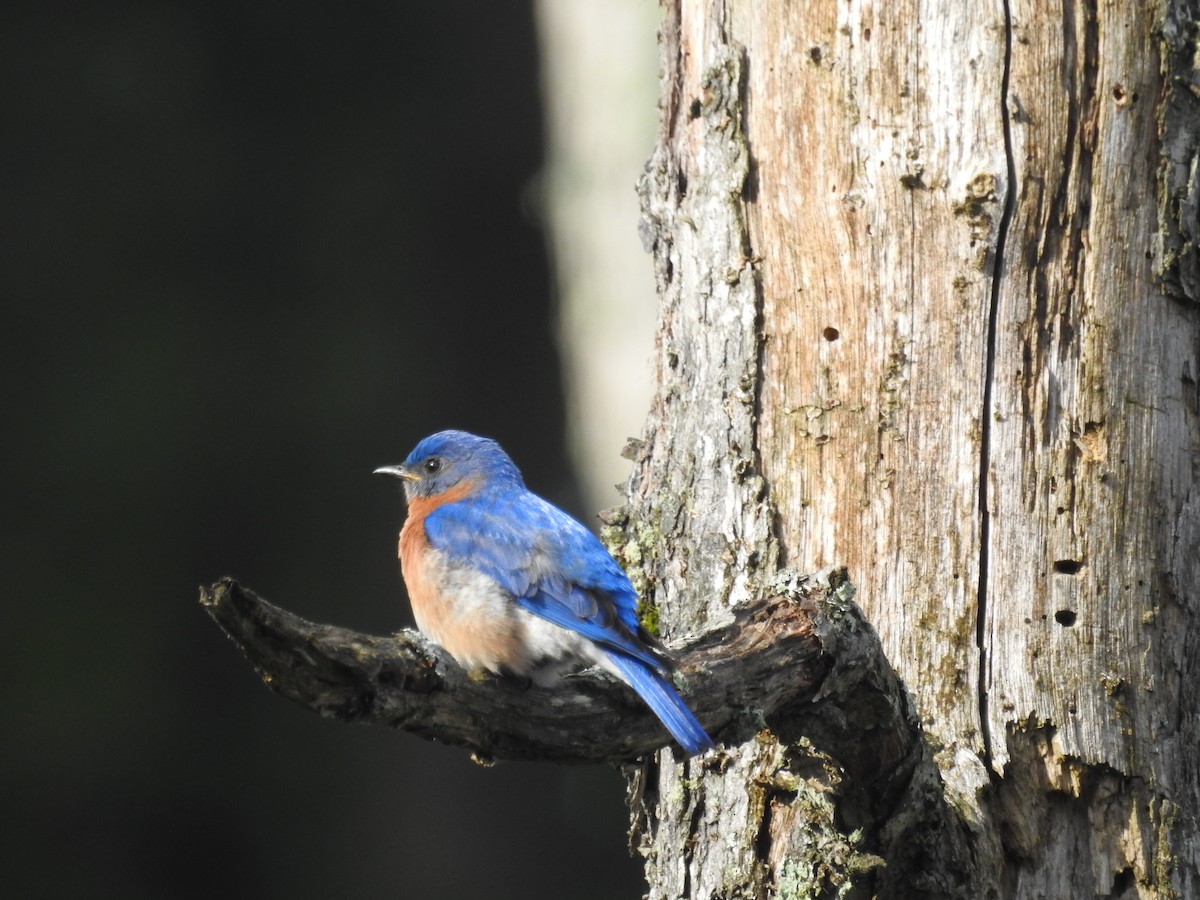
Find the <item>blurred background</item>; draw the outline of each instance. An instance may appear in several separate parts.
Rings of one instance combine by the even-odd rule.
[[[614,769],[471,763],[466,753],[384,729],[328,722],[273,695],[197,605],[197,586],[231,574],[272,601],[311,619],[383,634],[411,624],[394,554],[404,508],[394,485],[370,470],[400,460],[423,434],[449,426],[496,436],[524,469],[529,485],[591,524],[628,470],[618,451],[646,417],[653,310],[651,267],[637,243],[634,183],[653,141],[657,8],[649,0],[430,4],[117,0],[99,8],[13,1],[0,7],[0,370],[4,386],[3,547],[4,624],[0,875],[10,896],[111,898],[640,897],[641,864],[627,855],[623,779]]]

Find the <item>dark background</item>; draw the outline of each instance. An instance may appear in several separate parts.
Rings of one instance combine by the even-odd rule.
[[[27,2],[0,5],[0,342],[4,404],[2,851],[4,892],[15,897],[382,897],[639,897],[640,865],[626,855],[622,781],[616,771],[512,764],[481,769],[465,753],[385,729],[328,722],[271,694],[196,603],[197,586],[230,573],[277,603],[315,620],[383,633],[411,623],[394,555],[403,508],[395,486],[370,470],[400,460],[424,433],[459,426],[499,438],[523,467],[530,486],[579,514],[563,447],[563,406],[548,275],[535,186],[543,144],[532,11],[513,3],[222,2],[111,2],[98,9]]]

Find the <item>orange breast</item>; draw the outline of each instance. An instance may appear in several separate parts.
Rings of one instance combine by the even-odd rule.
[[[445,556],[430,547],[424,525],[426,517],[440,506],[461,499],[469,494],[472,485],[464,483],[436,497],[415,499],[409,503],[409,514],[400,534],[398,548],[402,571],[418,628],[447,651],[466,669],[512,670],[519,673],[524,669],[520,638],[521,622],[510,601],[495,583],[482,574],[463,567],[453,568]]]

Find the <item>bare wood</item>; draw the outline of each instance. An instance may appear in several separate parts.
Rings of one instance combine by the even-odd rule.
[[[861,603],[910,693],[935,751],[944,802],[972,837],[968,871],[932,866],[937,896],[1200,896],[1200,769],[1194,758],[1200,739],[1200,468],[1200,320],[1196,300],[1200,80],[1195,75],[1196,12],[1179,0],[1119,9],[1082,0],[1053,8],[1033,2],[872,4],[673,0],[664,4],[662,132],[642,193],[661,300],[659,392],[631,492],[631,521],[663,523],[640,544],[654,598],[668,601],[667,622],[697,634],[778,562],[804,570],[843,563],[862,586]],[[781,736],[746,746],[725,772],[698,774],[669,759],[660,764],[644,845],[652,898],[779,893],[915,897],[926,888],[882,871],[814,860],[803,848],[821,845],[870,853],[872,836],[828,826],[847,810],[831,793],[821,748]],[[782,779],[798,789],[770,803],[746,786]],[[795,821],[809,822],[803,841],[788,837]],[[691,491],[691,472],[714,473]],[[745,366],[750,335],[757,365]]]
[[[1007,268],[998,293],[988,475],[991,546],[985,636],[990,658],[988,724],[995,767],[1005,772],[1004,811],[1028,875],[1057,890],[1131,882],[1163,896],[1200,891],[1194,817],[1198,812],[1195,712],[1199,699],[1195,599],[1200,588],[1196,396],[1198,318],[1195,304],[1173,302],[1155,285],[1171,262],[1158,256],[1158,233],[1169,234],[1158,182],[1166,143],[1191,142],[1193,174],[1200,119],[1174,120],[1172,134],[1159,130],[1167,95],[1188,89],[1173,78],[1163,84],[1159,12],[1138,3],[1119,12],[1090,3],[1067,4],[1060,14],[1021,0],[1012,4],[1013,48],[1008,98],[1016,185]],[[1194,285],[1195,249],[1176,254],[1180,287]],[[1045,785],[1036,798],[1014,786],[1024,781]]]
[[[841,563],[862,577],[862,603],[922,709],[937,709],[928,723],[937,741],[982,755],[977,630],[981,529],[978,488],[992,271],[1007,175],[1000,103],[1004,66],[1003,11],[999,4],[914,4],[906,11],[864,2],[732,7],[733,39],[744,42],[748,59],[748,139],[757,163],[757,201],[747,205],[753,243],[759,249],[765,335],[762,426],[763,466],[779,516],[788,561],[802,567]],[[980,766],[971,762],[969,782],[978,783]]]
[[[752,251],[745,205],[758,183],[743,125],[753,114],[744,107],[749,79],[744,50],[728,39],[727,22],[671,6],[662,35],[664,54],[663,133],[642,185],[646,241],[653,250],[662,308],[658,349],[658,392],[630,486],[628,568],[642,573],[644,593],[662,610],[667,627],[691,633],[722,623],[775,572],[781,533],[762,473],[769,447],[762,445],[761,418],[768,410],[763,308],[758,276],[764,261]],[[979,897],[969,859],[973,849],[968,822],[952,811],[925,743],[904,796],[880,795],[866,771],[842,750],[847,741],[872,747],[881,735],[859,727],[869,716],[835,714],[820,727],[762,732],[739,748],[718,771],[663,757],[632,788],[651,897],[758,897],[775,890],[808,896],[866,890],[897,897]],[[852,703],[834,705],[847,713]]]

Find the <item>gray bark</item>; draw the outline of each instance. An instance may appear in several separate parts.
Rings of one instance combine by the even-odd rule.
[[[679,1],[665,4],[661,136],[644,187],[644,230],[653,249],[660,294],[659,385],[642,461],[631,482],[629,519],[652,538],[639,550],[667,632],[692,636],[726,620],[782,563],[804,571],[844,563],[860,589],[859,600],[913,701],[938,771],[938,800],[968,838],[970,866],[959,870],[957,854],[910,869],[885,843],[889,828],[932,801],[925,793],[864,822],[846,807],[852,780],[828,745],[773,732],[737,749],[721,773],[662,759],[644,844],[652,897],[810,896],[1187,897],[1200,895],[1197,606],[1200,602],[1199,322],[1194,283],[1197,146],[1194,16],[1180,2],[1144,8],[926,2],[891,4]],[[780,778],[797,788],[765,803],[758,787]],[[855,868],[848,846],[888,864]]]
[[[481,760],[538,760],[564,763],[629,762],[663,748],[675,752],[665,729],[626,684],[592,670],[569,676],[550,688],[514,678],[468,675],[439,647],[412,629],[392,636],[369,635],[334,626],[313,624],[270,603],[228,577],[200,591],[200,604],[248,658],[271,690],[322,715],[348,722],[388,725],[449,745],[467,747]],[[864,679],[859,673],[830,675],[835,659],[853,658],[864,672],[884,664],[874,632],[860,626],[845,598],[850,589],[842,572],[805,580],[788,576],[776,582],[768,595],[742,607],[728,625],[676,651],[677,678],[694,711],[712,733],[739,736],[756,732],[767,718],[797,707],[813,715],[825,706],[824,698]],[[886,727],[911,745],[916,731],[892,715]]]

